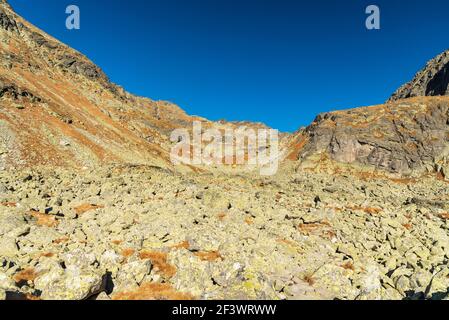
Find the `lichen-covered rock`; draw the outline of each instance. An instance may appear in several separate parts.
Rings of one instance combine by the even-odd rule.
[[[142,282],[150,273],[152,265],[150,260],[144,260],[136,259],[123,265],[114,280],[114,286],[115,291],[125,291],[134,289],[139,286]]]
[[[0,257],[4,257],[11,258],[17,255],[19,252],[15,239],[11,237],[6,237],[6,236],[0,238]]]
[[[45,300],[84,300],[102,291],[103,287],[103,276],[95,272],[88,269],[69,268],[65,269],[54,267],[41,275],[35,279],[34,286],[36,289],[41,291],[41,298]]]
[[[6,300],[6,291],[0,288],[0,301],[5,300]]]
[[[3,290],[10,290],[14,288],[15,288],[15,282],[5,273],[1,271],[0,272],[0,291]]]

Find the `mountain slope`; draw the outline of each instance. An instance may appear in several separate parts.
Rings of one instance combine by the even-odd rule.
[[[43,165],[86,166],[100,163],[119,162],[157,164],[165,167],[170,166],[168,150],[168,134],[174,129],[184,126],[197,118],[188,116],[178,107],[167,102],[158,102],[134,96],[126,92],[120,87],[110,82],[102,70],[81,54],[59,42],[31,25],[15,13],[3,0],[0,4],[0,107],[0,129],[1,133],[0,148],[1,155],[0,167]]]
[[[220,130],[241,125],[259,129],[262,124],[217,122],[190,116],[173,104],[134,96],[111,82],[101,69],[84,56],[36,28],[17,15],[5,1],[0,1],[0,168],[11,168],[42,165],[82,167],[113,163],[148,164],[174,169],[170,159],[170,134],[174,129],[185,128],[190,131],[194,120],[203,121],[203,128],[213,127]],[[430,62],[414,81],[400,89],[386,105],[322,114],[309,127],[291,135],[281,134],[281,154],[285,156],[284,167],[293,160],[294,166],[320,162],[323,157],[341,164],[359,166],[363,169],[380,170],[400,175],[415,175],[435,170],[447,176],[448,140],[448,98],[419,98],[415,100],[396,100],[412,96],[437,95],[447,92],[446,70],[449,62],[449,53],[446,52]],[[182,165],[179,169],[198,169]],[[202,167],[201,170],[216,170],[212,167]]]

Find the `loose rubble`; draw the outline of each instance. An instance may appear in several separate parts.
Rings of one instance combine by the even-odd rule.
[[[449,286],[449,183],[429,176],[413,183],[394,182],[381,178],[365,180],[349,176],[302,172],[269,178],[212,174],[180,174],[143,166],[113,166],[76,172],[66,169],[38,169],[0,173],[0,298],[18,297],[32,299],[243,299],[447,299]]]

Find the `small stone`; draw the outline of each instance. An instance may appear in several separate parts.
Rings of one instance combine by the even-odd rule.
[[[70,142],[69,142],[65,140],[61,140],[60,142],[60,146],[61,146],[65,147],[70,146]]]
[[[410,290],[410,281],[408,277],[406,276],[400,276],[395,282],[396,289],[404,293],[409,290]]]
[[[108,301],[112,299],[104,292],[103,292],[101,293],[97,296],[95,300],[104,301]]]
[[[14,239],[12,238],[6,237],[2,238],[0,238],[0,256],[7,257],[11,258],[17,255],[19,251],[16,243]]]
[[[1,271],[0,272],[0,290],[10,290],[15,287],[15,283],[8,275]]]

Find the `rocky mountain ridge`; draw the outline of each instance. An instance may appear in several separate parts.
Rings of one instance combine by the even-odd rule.
[[[320,114],[312,124],[297,134],[296,145],[301,147],[290,156],[303,162],[317,162],[324,156],[338,163],[358,166],[362,170],[381,171],[401,176],[411,176],[434,172],[447,176],[449,172],[449,97],[421,97],[393,102],[384,105]]]
[[[417,73],[412,81],[403,85],[390,97],[389,102],[412,97],[425,96],[445,96],[449,95],[449,49],[429,61],[424,68]]]
[[[191,128],[192,122],[198,120],[203,122],[205,128],[212,127],[222,130],[227,127],[236,127],[240,123],[213,122],[197,117],[190,116],[173,104],[134,96],[110,81],[103,71],[84,56],[31,25],[19,16],[4,1],[0,3],[0,54],[2,58],[0,65],[0,129],[2,133],[0,144],[0,167],[48,165],[84,167],[104,163],[127,163],[156,165],[166,168],[174,169],[170,161],[170,133],[177,128]],[[434,99],[398,102],[397,98],[415,95],[436,95],[441,92],[435,89],[424,92],[413,88],[413,94],[395,94],[391,101],[384,106],[370,107],[319,115],[313,124],[297,134],[281,136],[281,150],[283,166],[290,167],[289,161],[303,163],[324,153],[337,163],[358,165],[399,175],[419,174],[435,169],[444,172],[447,161],[448,149],[447,101]],[[446,53],[430,62],[420,79],[444,73],[441,68],[448,58]],[[262,125],[244,122],[246,126],[257,128]],[[441,76],[435,76],[431,82],[437,85]],[[177,168],[181,170],[191,170],[195,168]]]

